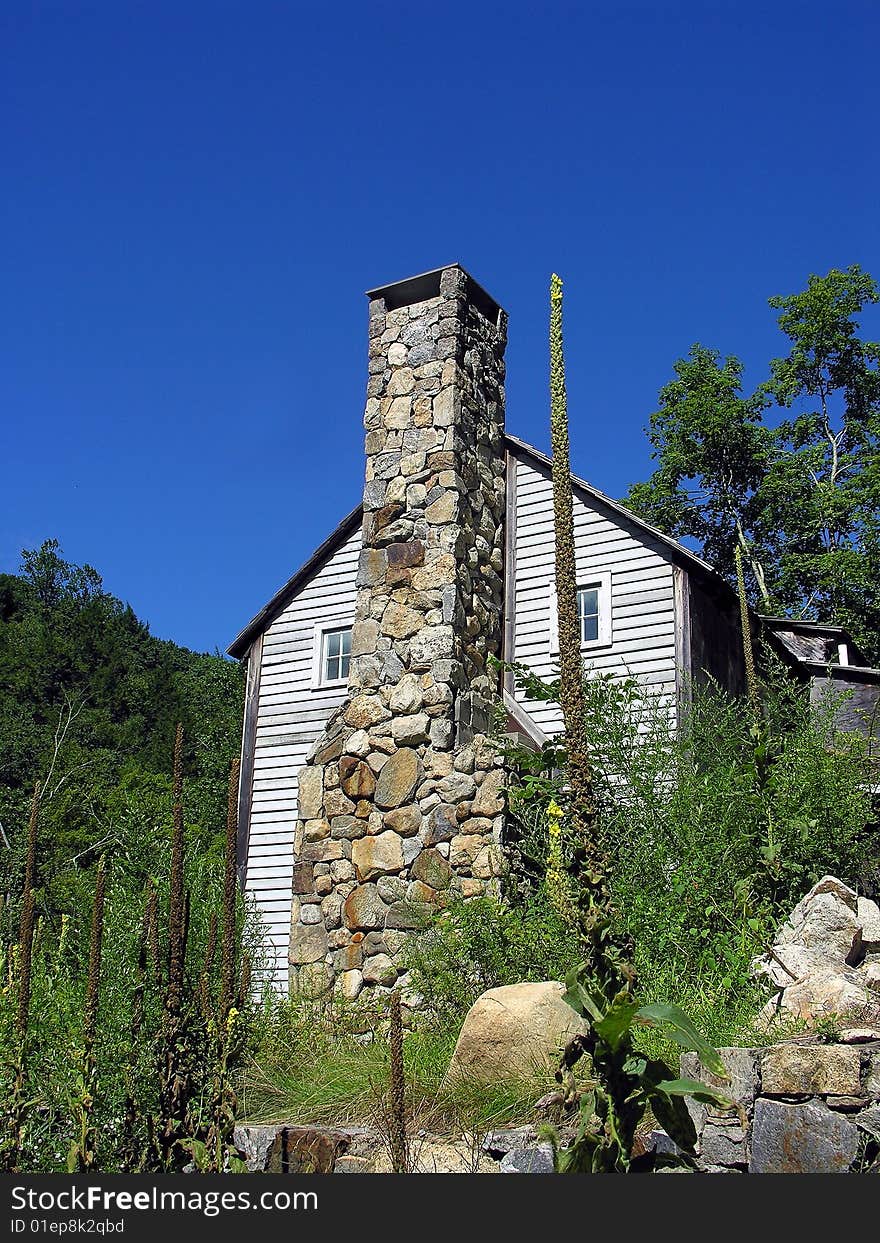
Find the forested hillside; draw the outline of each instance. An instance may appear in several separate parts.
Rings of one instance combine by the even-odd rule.
[[[185,804],[190,848],[197,853],[221,850],[229,763],[239,746],[243,684],[240,667],[218,655],[196,653],[152,636],[130,607],[106,592],[95,569],[64,562],[58,542],[50,539],[39,550],[23,552],[19,575],[0,575],[0,815],[4,892],[14,893],[31,796],[36,782],[41,792],[39,883],[45,892],[45,909],[56,913],[74,909],[100,853],[137,885],[159,860],[170,825],[172,756],[176,723],[184,724]]]

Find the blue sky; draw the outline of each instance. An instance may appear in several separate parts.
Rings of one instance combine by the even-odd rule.
[[[360,498],[363,467],[361,418],[366,377],[366,288],[459,260],[509,311],[507,428],[547,448],[547,283],[552,269],[565,278],[570,415],[575,469],[618,497],[652,470],[644,428],[675,360],[696,340],[744,358],[753,384],[782,343],[766,298],[802,289],[809,273],[857,262],[880,279],[878,134],[880,8],[874,3],[546,3],[338,4],[5,0],[0,10],[2,297],[0,301],[0,416],[4,428],[0,529],[0,570],[16,570],[19,550],[58,537],[69,560],[91,562],[157,634],[199,649],[222,648]],[[879,337],[880,314],[864,322]]]

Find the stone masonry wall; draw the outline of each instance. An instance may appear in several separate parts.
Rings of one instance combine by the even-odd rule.
[[[698,1136],[697,1150],[702,1168],[717,1173],[842,1173],[857,1169],[880,1140],[880,1041],[869,1039],[873,1032],[852,1032],[863,1043],[821,1043],[814,1037],[788,1041],[764,1048],[721,1048],[719,1052],[728,1071],[729,1081],[724,1084],[701,1066],[695,1054],[682,1055],[681,1074],[710,1083],[735,1100],[741,1113],[737,1114],[689,1101]]]
[[[503,824],[503,770],[486,735],[498,680],[486,661],[501,652],[503,622],[504,510],[504,357],[507,317],[458,266],[383,290],[370,302],[363,541],[347,700],[332,717],[300,774],[290,958],[292,987],[313,993],[332,988],[354,999],[364,987],[407,987],[399,956],[407,935],[424,924],[453,891],[471,897],[497,885]]]

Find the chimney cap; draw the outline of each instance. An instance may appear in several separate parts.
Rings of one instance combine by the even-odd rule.
[[[366,295],[371,301],[382,298],[388,311],[440,296],[440,279],[444,270],[457,269],[464,273],[467,280],[468,298],[479,311],[493,323],[498,323],[498,317],[502,310],[499,303],[481,286],[461,264],[456,262],[369,290]]]

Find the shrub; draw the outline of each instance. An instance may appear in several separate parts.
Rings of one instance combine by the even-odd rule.
[[[514,906],[489,896],[453,903],[430,929],[412,938],[406,950],[406,964],[411,973],[411,988],[423,997],[427,1012],[442,1022],[457,1022],[485,989],[520,981],[563,980],[580,957],[580,944],[540,890],[529,902]]]

